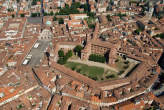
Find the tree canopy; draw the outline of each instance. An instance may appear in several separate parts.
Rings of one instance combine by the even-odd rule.
[[[64,51],[63,50],[59,50],[58,53],[59,58],[60,57],[64,57]]]
[[[106,60],[104,56],[95,54],[91,54],[89,57],[89,60],[97,62],[105,63]]]

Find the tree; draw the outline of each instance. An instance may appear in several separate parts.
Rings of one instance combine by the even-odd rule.
[[[76,3],[76,2],[72,4],[70,8],[68,4],[65,5],[65,8],[59,9],[61,10],[57,13],[55,14],[58,15],[64,15],[75,14],[79,14],[80,13],[78,9],[77,8],[79,7],[79,3]]]
[[[139,35],[141,31],[140,29],[137,29],[133,32],[138,35]]]
[[[89,60],[97,62],[105,63],[106,60],[104,56],[95,54],[91,54],[89,57]]]
[[[16,15],[12,14],[12,18],[16,17],[14,16]]]
[[[16,0],[18,4],[20,1],[20,0]]]
[[[22,14],[19,16],[24,17],[25,17],[25,14]]]
[[[57,19],[55,15],[53,18],[53,21],[57,21]]]
[[[57,63],[61,64],[62,65],[66,63],[66,60],[61,58],[60,58]]]
[[[81,54],[81,50],[83,49],[81,45],[77,45],[74,49],[74,52],[79,55]]]
[[[120,13],[116,15],[119,16],[121,18],[125,16],[126,16],[126,14],[122,14]]]
[[[64,24],[64,22],[63,18],[59,18],[58,22],[60,23],[58,24]]]
[[[40,13],[31,13],[31,17],[39,17],[40,15]]]
[[[95,24],[88,24],[88,27],[91,29],[95,29]]]
[[[81,5],[80,2],[73,2],[71,6],[71,8],[80,8]]]
[[[63,50],[59,50],[58,53],[59,58],[60,57],[64,57],[64,51]]]
[[[52,10],[50,13],[50,16],[53,16],[54,14]]]
[[[93,12],[88,12],[87,15],[92,18],[96,18],[95,17],[96,14]]]
[[[32,1],[31,5],[36,5],[37,3],[38,2]]]
[[[84,8],[84,12],[90,12],[90,8],[89,4],[86,3],[86,4],[81,5],[80,8]]]
[[[109,14],[105,17],[107,17],[108,21],[112,21],[111,18],[111,16]]]
[[[72,50],[69,50],[66,54],[67,59],[68,58],[72,57],[73,53],[72,54]]]

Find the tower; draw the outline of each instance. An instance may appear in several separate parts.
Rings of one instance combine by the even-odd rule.
[[[44,11],[43,4],[43,0],[41,0],[41,11],[40,9],[41,13],[40,11],[41,15],[41,33],[43,29],[43,23]]]

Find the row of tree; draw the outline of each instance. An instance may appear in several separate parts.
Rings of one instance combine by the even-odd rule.
[[[69,50],[66,54],[65,56],[63,49],[62,51],[61,48],[58,52],[58,54],[59,58],[58,63],[63,65],[64,64],[66,63],[69,58],[73,56],[73,52],[74,50],[75,55],[76,55],[80,56],[82,48],[82,46],[81,45],[77,45],[73,50],[73,51],[71,50]]]
[[[37,13],[31,13],[31,17],[40,17],[40,12],[35,12]],[[53,16],[54,14],[52,10],[50,13],[46,12],[44,12],[44,16]]]
[[[98,62],[105,63],[106,59],[104,56],[95,54],[91,54],[89,57],[90,62],[91,61]]]
[[[37,2],[41,2],[41,0],[33,0],[31,4],[32,5],[37,5]]]
[[[40,13],[31,13],[31,17],[40,17]]]
[[[63,50],[59,50],[58,53],[59,58],[58,63],[62,65],[66,63],[69,58],[72,57],[73,53],[72,50],[70,50],[65,54],[67,55],[64,55],[64,51]]]
[[[156,37],[159,38],[164,39],[164,33],[160,33],[162,34],[158,34],[152,37]]]
[[[88,4],[80,4],[80,2],[73,2],[71,6],[69,8],[69,6],[67,3],[64,8],[61,8],[59,12],[55,14],[58,15],[65,15],[74,14],[78,14],[81,12],[77,9],[79,8],[83,8],[84,9],[84,13],[90,12],[90,5]]]
[[[57,18],[55,15],[53,18],[53,21],[58,21],[59,24],[64,24],[64,19],[62,18]]]

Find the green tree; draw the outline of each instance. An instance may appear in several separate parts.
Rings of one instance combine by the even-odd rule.
[[[84,8],[84,12],[90,12],[90,8],[89,3],[88,5],[87,3],[82,5],[79,7]]]
[[[12,14],[12,18],[16,17],[14,16],[16,15]]]
[[[95,24],[88,24],[88,27],[91,29],[95,29]]]
[[[53,16],[54,14],[52,10],[50,13],[50,16]]]
[[[24,17],[25,17],[25,14],[22,14],[19,16]]]
[[[75,54],[76,54],[80,55],[81,53],[82,48],[83,49],[81,45],[77,45],[74,49]]]
[[[63,50],[59,50],[58,53],[59,58],[60,57],[64,57],[64,51]]]
[[[57,63],[61,64],[62,65],[66,63],[66,60],[62,58],[60,58]]]
[[[64,22],[63,18],[59,18],[58,23],[60,24],[64,24]]]
[[[105,17],[107,17],[108,21],[112,21],[111,18],[111,16],[109,14]]]
[[[72,50],[69,50],[66,54],[67,59],[68,58],[72,57],[73,53],[72,54]]]
[[[95,54],[91,54],[89,57],[89,60],[97,62],[105,63],[106,60],[104,56]]]
[[[139,29],[137,29],[133,32],[136,33],[138,36],[140,34],[141,30]]]
[[[57,19],[55,15],[53,18],[53,21],[57,21]]]
[[[40,13],[31,13],[31,17],[39,17],[40,15]]]
[[[96,18],[95,17],[96,14],[93,12],[88,12],[87,15],[92,18]]]
[[[20,1],[20,0],[16,0],[18,4]]]
[[[71,8],[80,8],[81,5],[80,2],[73,2],[71,6]]]

